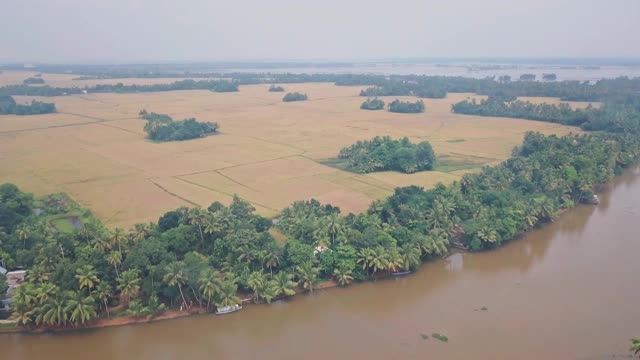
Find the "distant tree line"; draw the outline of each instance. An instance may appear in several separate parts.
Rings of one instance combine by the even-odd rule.
[[[396,99],[389,104],[389,111],[397,113],[421,113],[425,111],[425,106],[423,101],[419,100],[415,102],[406,102]]]
[[[619,133],[640,133],[640,96],[626,98],[624,103],[609,102],[598,108],[590,105],[583,109],[572,109],[567,103],[555,104],[549,104],[545,103],[539,104],[518,100],[514,101],[506,101],[501,97],[490,97],[479,102],[466,100],[452,105],[452,111],[456,113],[484,116],[493,116],[528,119],[557,123],[574,126],[579,126],[585,130],[614,132]]]
[[[307,100],[307,96],[308,95],[297,92],[291,92],[293,93],[288,93],[282,98],[283,102],[303,101]]]
[[[23,82],[24,85],[43,84],[45,83],[44,79],[43,79],[39,77],[32,77],[25,79]]]
[[[383,100],[376,98],[370,99],[372,98],[368,98],[367,100],[362,103],[360,107],[361,109],[370,110],[379,110],[384,109],[385,104]]]
[[[286,90],[281,86],[271,85],[268,90],[270,92],[283,92]]]
[[[360,173],[368,173],[378,171],[398,171],[406,173],[412,173],[427,170],[432,170],[436,162],[436,158],[433,150],[429,142],[423,141],[417,144],[411,143],[407,137],[400,140],[394,140],[388,136],[376,137],[371,140],[360,141],[350,146],[340,150],[338,157],[348,161],[348,165],[347,169]]]
[[[153,112],[149,113],[145,110],[140,111],[139,116],[147,121],[143,129],[147,134],[148,138],[154,141],[164,142],[171,141],[181,141],[204,137],[217,132],[218,124],[214,122],[198,122],[195,118],[191,118],[178,121],[174,120],[169,116],[165,114],[159,114]]]
[[[68,88],[44,86],[35,87],[24,85],[11,85],[0,88],[0,96],[6,95],[31,96],[58,96],[88,93],[125,93],[148,92],[160,92],[182,90],[208,90],[216,92],[233,92],[238,91],[238,83],[224,80],[208,80],[198,81],[187,79],[168,84],[136,85],[126,85],[119,83],[114,85],[106,84],[99,84],[92,87],[87,87],[83,88],[77,87],[68,87]]]
[[[36,115],[41,114],[54,113],[57,111],[54,103],[47,103],[33,100],[28,104],[17,104],[15,100],[10,96],[0,96],[0,114],[4,115],[8,114],[19,115]]]

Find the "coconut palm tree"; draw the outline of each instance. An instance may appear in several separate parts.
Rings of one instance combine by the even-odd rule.
[[[139,242],[147,238],[151,233],[153,229],[153,225],[154,224],[151,223],[147,224],[135,224],[133,228],[130,230],[129,234],[129,238],[134,242]]]
[[[275,287],[275,296],[291,296],[296,294],[295,288],[296,284],[293,280],[293,275],[284,271],[279,271],[273,278],[273,283]]]
[[[117,288],[120,292],[120,295],[126,297],[128,303],[134,298],[138,296],[140,289],[140,283],[139,272],[134,269],[130,269],[122,272],[120,277],[117,280],[118,283]]]
[[[191,225],[196,225],[199,231],[201,242],[201,250],[204,249],[204,241],[203,228],[206,224],[209,217],[207,212],[200,208],[191,208],[188,213],[188,220]]]
[[[103,304],[104,308],[107,313],[108,318],[110,318],[110,314],[109,309],[108,302],[112,295],[112,290],[110,285],[106,282],[100,282],[97,286],[92,295],[99,303]]]
[[[303,286],[303,288],[313,292],[314,287],[318,280],[319,269],[312,264],[314,263],[308,261],[300,265],[296,266],[296,272],[299,279]]]
[[[117,228],[112,232],[109,240],[112,246],[117,245],[118,249],[119,252],[122,253],[122,243],[126,242],[127,237],[126,236],[124,232],[121,228]]]
[[[106,259],[107,263],[108,263],[114,267],[116,273],[116,277],[119,277],[118,270],[118,266],[121,264],[122,260],[122,253],[118,251],[111,251],[106,255]]]
[[[69,315],[67,308],[69,296],[69,292],[58,291],[53,298],[52,298],[46,303],[40,307],[35,321],[37,325],[44,323],[44,324],[51,325],[62,326],[67,324],[69,320]]]
[[[326,224],[327,228],[327,232],[331,239],[331,244],[334,245],[336,238],[339,234],[343,232],[343,226],[339,214],[334,212],[327,218],[327,222]]]
[[[173,262],[166,266],[166,273],[162,280],[170,286],[175,286],[178,288],[181,295],[184,306],[187,307],[187,303],[182,290],[182,286],[187,282],[187,277],[184,271],[184,263],[180,262]]]
[[[109,239],[103,236],[98,236],[93,239],[93,245],[94,249],[104,252],[111,250],[112,247]]]
[[[16,229],[15,233],[18,239],[23,242],[23,245],[26,249],[26,243],[29,238],[30,238],[31,234],[31,232],[29,228],[24,224],[20,224]]]
[[[374,252],[373,249],[369,248],[363,248],[358,251],[357,257],[358,255],[357,263],[361,263],[363,269],[368,271],[371,266],[372,268],[371,262],[374,256]]]
[[[363,264],[363,269],[372,270],[375,274],[378,270],[387,269],[388,265],[388,256],[385,249],[381,246],[378,246],[373,249],[367,248],[361,249],[358,255],[358,262]]]
[[[51,283],[46,282],[35,286],[33,289],[33,295],[37,303],[42,305],[46,303],[58,293],[59,289],[57,286]]]
[[[385,251],[385,254],[384,259],[386,263],[385,265],[387,270],[390,272],[388,273],[396,272],[399,270],[398,269],[402,268],[403,262],[403,261],[397,249],[393,248],[389,251]]]
[[[209,309],[211,301],[220,292],[222,284],[222,278],[219,272],[212,268],[208,268],[201,273],[198,281],[199,285],[199,290],[203,296],[207,298],[207,309]]]
[[[340,286],[346,286],[350,284],[353,280],[352,274],[352,270],[346,264],[342,264],[335,268],[333,274],[337,281]]]
[[[232,281],[226,281],[222,283],[221,291],[218,293],[218,298],[216,302],[216,306],[220,307],[238,305],[241,301],[237,296],[237,285]]]
[[[49,279],[49,273],[44,265],[38,264],[39,265],[35,265],[32,269],[27,272],[27,277],[29,281],[33,283],[40,282],[47,282]]]
[[[405,270],[410,270],[415,269],[420,266],[421,260],[420,262],[421,253],[418,247],[411,244],[404,244],[400,250],[401,267]]]
[[[256,303],[259,302],[261,296],[267,284],[267,280],[265,274],[261,271],[253,271],[249,276],[247,283],[249,287],[250,287],[254,294],[254,300]]]
[[[75,325],[84,324],[88,321],[96,317],[95,300],[92,296],[86,296],[79,292],[72,292],[69,296],[65,310],[70,315],[69,320]]]
[[[269,269],[271,275],[273,275],[273,271],[272,271],[274,267],[278,267],[280,263],[279,251],[278,251],[277,247],[273,246],[275,247],[270,247],[267,251],[263,259],[263,264],[265,267]]]
[[[269,305],[273,299],[277,297],[277,284],[273,280],[269,281],[268,281],[262,292],[262,296]]]
[[[90,265],[85,265],[76,269],[76,273],[75,277],[78,281],[79,285],[79,289],[86,288],[90,290],[94,288],[100,281],[97,276],[97,271]]]

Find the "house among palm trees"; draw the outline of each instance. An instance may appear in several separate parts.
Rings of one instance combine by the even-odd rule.
[[[9,272],[6,268],[0,267],[0,274],[5,275],[9,286],[6,294],[0,294],[0,318],[5,317],[2,315],[9,314],[9,308],[12,303],[11,300],[16,289],[24,282],[26,275],[26,271],[24,270],[13,271]]]
[[[315,247],[314,251],[314,255],[320,254],[321,253],[327,250],[329,250],[329,248],[323,245],[319,245]]]

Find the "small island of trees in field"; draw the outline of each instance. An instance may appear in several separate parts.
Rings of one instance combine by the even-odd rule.
[[[370,99],[369,97],[366,101],[364,101],[360,107],[361,109],[370,110],[379,110],[383,109],[385,105],[384,101],[377,98]]]
[[[0,115],[34,115],[51,113],[55,113],[56,109],[55,104],[36,101],[35,100],[28,104],[17,104],[13,97],[9,96],[0,96]]]
[[[160,142],[175,141],[181,141],[205,137],[209,135],[217,132],[218,124],[214,122],[198,122],[195,118],[191,118],[177,121],[172,119],[169,115],[155,113],[153,112],[149,113],[145,110],[141,110],[139,113],[140,118],[147,120],[144,129],[149,139]]]
[[[305,101],[308,99],[306,94],[298,93],[299,92],[295,92],[291,93],[287,93],[283,98],[283,102],[303,101]]]
[[[23,82],[24,85],[34,85],[43,84],[45,83],[44,79],[43,79],[39,77],[32,77],[25,79]]]
[[[394,140],[388,136],[381,137],[377,136],[371,140],[360,141],[348,147],[341,149],[338,156],[341,159],[349,161],[346,169],[360,173],[368,173],[378,171],[398,171],[406,173],[413,173],[419,171],[432,170],[436,162],[436,158],[433,150],[429,142],[423,141],[417,144],[411,143],[407,137],[400,140]]]
[[[423,101],[419,100],[415,102],[404,102],[397,99],[389,103],[389,111],[397,113],[421,113],[425,111],[425,106]]]
[[[283,92],[286,90],[281,86],[271,85],[268,90],[270,92]]]

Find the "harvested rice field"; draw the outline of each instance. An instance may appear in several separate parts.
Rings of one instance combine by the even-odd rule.
[[[445,99],[425,99],[426,112],[421,114],[398,114],[385,111],[367,111],[358,109],[363,100],[358,94],[361,88],[308,83],[283,85],[287,91],[308,93],[309,101],[288,103],[281,102],[282,93],[269,93],[266,85],[241,86],[237,93],[218,93],[206,91],[184,91],[126,94],[91,94],[37,99],[56,103],[58,114],[32,116],[0,116],[0,182],[13,182],[23,190],[42,194],[64,191],[82,205],[93,210],[107,225],[125,227],[141,222],[154,221],[165,212],[180,206],[208,206],[213,200],[228,204],[235,193],[253,203],[258,212],[266,216],[274,216],[293,201],[312,198],[339,206],[347,213],[365,210],[373,200],[390,195],[397,186],[417,185],[430,188],[440,182],[449,183],[484,165],[496,164],[508,157],[513,147],[520,143],[526,130],[560,134],[576,132],[575,128],[535,121],[459,115],[450,112],[451,104],[473,95],[467,94],[451,94]],[[326,165],[325,161],[336,156],[340,148],[377,135],[408,136],[412,141],[429,140],[442,164],[434,171],[411,174],[388,172],[359,175]],[[220,134],[200,139],[182,142],[156,143],[147,140],[143,131],[144,121],[136,116],[141,109],[170,115],[174,118],[194,117],[203,121],[217,121],[220,126]],[[73,81],[69,75],[44,74],[47,82],[60,86]],[[25,78],[9,72],[0,74],[0,84],[5,84]],[[130,83],[147,83],[147,79],[125,79]],[[16,97],[18,101],[27,101],[31,98]],[[389,103],[394,98],[382,98]]]

